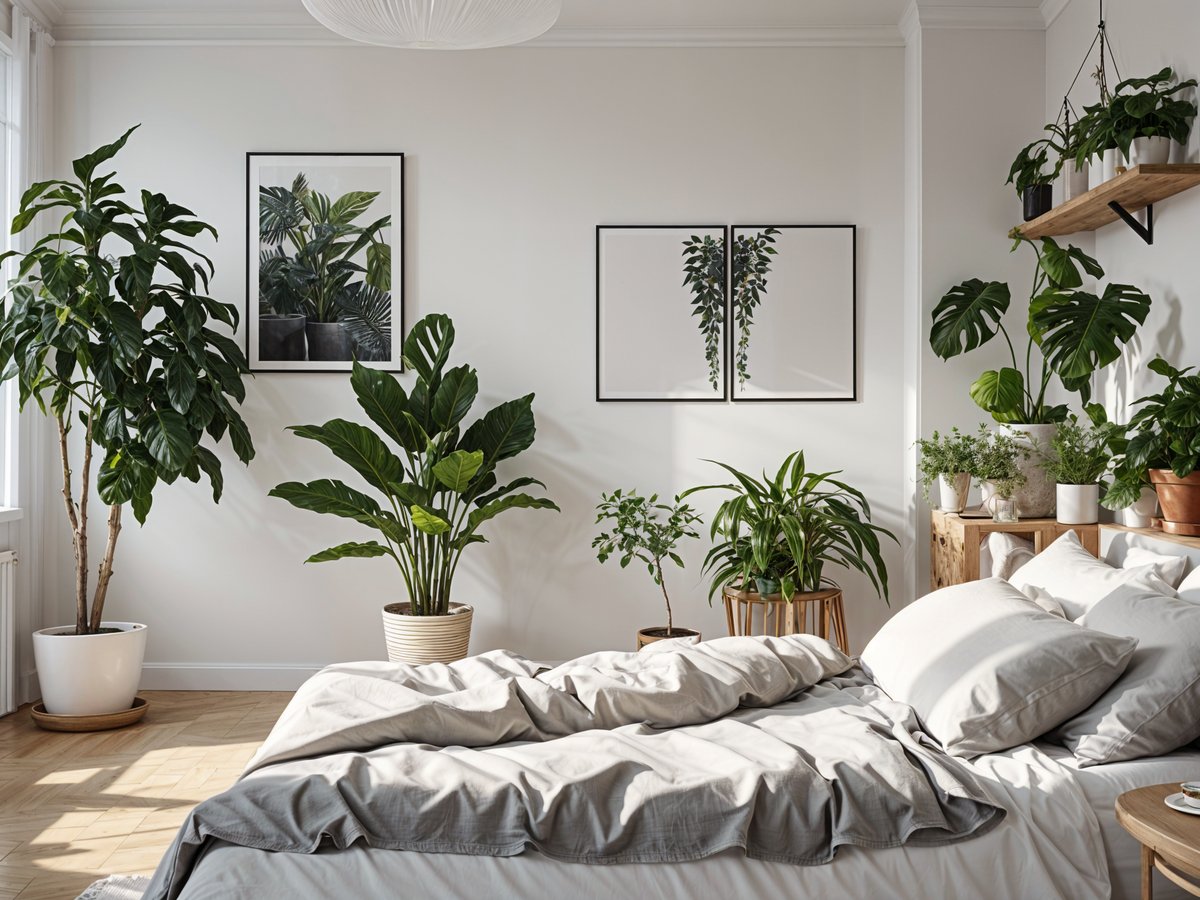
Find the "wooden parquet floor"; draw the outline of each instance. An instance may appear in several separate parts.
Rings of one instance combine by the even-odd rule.
[[[140,724],[119,730],[89,734],[65,734],[42,731],[33,724],[28,707],[0,720],[0,900],[61,900],[74,897],[92,881],[109,874],[151,874],[192,806],[232,785],[291,697],[286,692],[144,692],[151,707]]]

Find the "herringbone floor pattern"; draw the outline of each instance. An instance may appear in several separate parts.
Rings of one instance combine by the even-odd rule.
[[[146,691],[151,707],[142,722],[126,729],[92,734],[58,734],[37,729],[26,707],[0,721],[0,900],[61,900],[74,897],[89,883],[108,874],[151,873],[189,810],[200,801],[231,786],[292,695],[284,693]]]

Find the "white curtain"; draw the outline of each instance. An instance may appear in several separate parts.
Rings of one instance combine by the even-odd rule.
[[[10,113],[17,130],[15,146],[11,148],[14,155],[14,208],[21,193],[33,182],[44,179],[51,166],[53,74],[52,59],[54,40],[38,21],[26,13],[18,1],[14,6],[12,16],[12,33],[14,49],[14,63],[11,70],[12,80]]]

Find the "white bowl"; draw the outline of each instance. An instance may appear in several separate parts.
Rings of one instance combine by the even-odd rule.
[[[1185,782],[1181,784],[1182,798],[1185,804],[1194,808],[1200,808],[1200,782]]]

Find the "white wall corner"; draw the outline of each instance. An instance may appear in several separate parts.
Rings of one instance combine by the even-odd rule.
[[[1071,0],[1042,0],[1040,7],[1040,11],[1045,27],[1051,26],[1063,12],[1069,4]]]
[[[898,26],[901,36],[906,45],[910,45],[919,34],[921,25],[920,10],[916,0],[910,0],[899,21]]]

